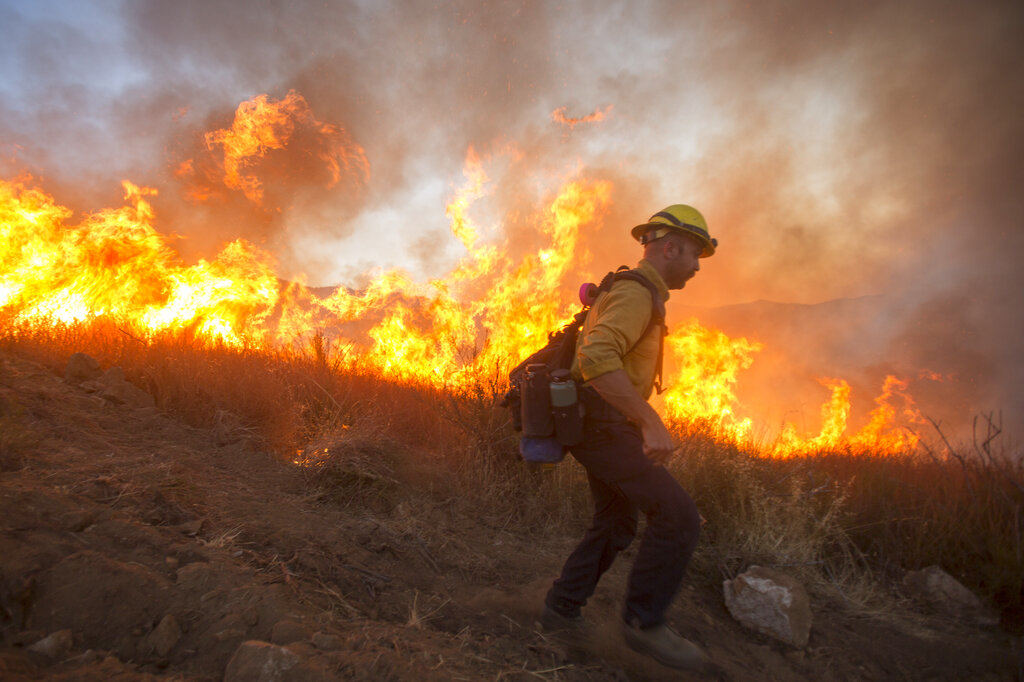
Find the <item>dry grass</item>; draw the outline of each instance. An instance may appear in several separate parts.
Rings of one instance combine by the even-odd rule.
[[[144,342],[110,323],[39,330],[2,327],[0,346],[61,372],[70,355],[80,350],[96,357],[103,367],[122,366],[128,379],[153,394],[160,408],[193,425],[211,429],[227,442],[247,438],[291,461],[304,461],[311,494],[331,504],[359,504],[381,512],[397,508],[405,494],[399,480],[482,519],[495,528],[530,532],[540,540],[575,532],[590,506],[585,477],[574,463],[536,470],[521,463],[506,412],[497,406],[500,372],[456,393],[392,383],[373,376],[338,371],[339,359],[321,335],[314,336],[305,347],[271,350],[203,347],[185,334]],[[1006,623],[1018,630],[1024,623],[1024,465],[1001,453],[991,425],[973,448],[944,447],[901,456],[879,456],[869,452],[828,452],[787,460],[767,459],[698,431],[678,434],[684,446],[672,469],[696,500],[707,522],[693,572],[711,583],[736,574],[751,564],[782,566],[851,602],[865,604],[892,589],[903,570],[938,564],[1001,609]],[[16,465],[32,434],[9,399],[0,410],[0,465]],[[414,603],[409,619],[423,621],[431,611]],[[430,532],[410,525],[410,534]]]
[[[1024,464],[1001,454],[992,458],[964,457],[953,451],[941,457],[926,452],[908,456],[866,456],[847,453],[827,453],[815,459],[814,467],[842,482],[848,494],[844,507],[848,516],[845,531],[879,573],[889,579],[897,579],[904,569],[918,569],[935,563],[974,590],[985,595],[1002,610],[1008,623],[1018,629],[1024,622]]]
[[[714,563],[726,578],[753,564],[784,566],[850,601],[867,607],[895,590],[904,572],[936,564],[994,604],[1003,614],[1004,624],[1017,631],[1024,625],[1024,463],[996,449],[992,428],[970,455],[942,440],[945,450],[882,455],[868,451],[825,452],[784,460],[765,458],[698,433],[684,436],[684,451],[674,464],[675,473],[693,495],[707,521],[702,545],[703,561]]]

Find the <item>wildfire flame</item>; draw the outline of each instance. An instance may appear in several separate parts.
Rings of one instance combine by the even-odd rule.
[[[289,92],[283,100],[273,101],[264,93],[238,105],[231,128],[211,131],[204,136],[208,151],[222,151],[223,181],[229,188],[241,190],[252,203],[260,204],[263,199],[262,183],[257,175],[247,171],[255,161],[266,156],[268,151],[284,149],[295,133],[297,126],[305,126],[319,137],[318,154],[331,176],[328,187],[338,182],[342,169],[362,180],[369,178],[369,163],[363,149],[351,141],[345,131],[339,127],[316,119],[305,99],[293,90]],[[193,171],[192,159],[184,161],[179,168],[179,175],[187,175]]]
[[[817,436],[809,438],[800,437],[793,423],[786,423],[781,434],[771,448],[772,454],[781,457],[825,451],[834,451],[846,448],[884,453],[896,453],[912,450],[920,440],[919,435],[907,429],[895,428],[897,411],[891,402],[896,396],[904,402],[902,413],[903,421],[910,424],[924,424],[925,420],[917,409],[907,390],[907,382],[889,374],[885,379],[881,394],[875,399],[876,407],[869,415],[869,422],[859,431],[850,435],[845,435],[851,407],[850,402],[851,388],[846,381],[839,379],[822,379],[821,383],[831,390],[831,398],[821,407],[822,429]]]
[[[215,259],[186,266],[167,238],[154,229],[155,214],[149,200],[157,191],[124,181],[126,207],[101,210],[71,225],[72,213],[26,179],[0,180],[0,313],[11,325],[44,325],[113,319],[143,340],[156,334],[187,332],[202,343],[254,348],[304,342],[320,329],[347,349],[338,363],[349,370],[374,373],[396,380],[459,389],[499,375],[544,344],[548,333],[568,320],[579,306],[567,298],[575,289],[564,282],[568,271],[590,259],[580,233],[599,219],[611,204],[611,183],[578,177],[565,181],[556,196],[533,218],[547,245],[513,263],[508,244],[483,244],[468,208],[488,187],[485,161],[471,147],[466,157],[465,182],[446,206],[452,233],[467,251],[449,275],[423,284],[398,269],[378,273],[363,291],[341,287],[322,299],[298,281],[284,287],[276,275],[274,257],[242,238],[226,244]],[[702,327],[695,319],[676,327],[666,340],[667,365],[676,367],[660,410],[670,420],[710,425],[721,438],[752,445],[753,420],[742,415],[734,392],[740,373],[752,364],[761,344]],[[893,428],[896,422],[922,423],[904,381],[889,376],[866,427],[847,436],[851,387],[841,379],[823,380],[832,397],[822,408],[822,431],[814,437],[801,437],[789,423],[765,452],[777,457],[847,447],[894,453],[915,446],[917,435]],[[242,173],[247,161],[287,139],[289,117],[312,116],[299,96],[293,93],[275,104],[262,95],[240,106],[231,130],[211,133],[206,140],[225,149],[225,182],[259,200],[259,180]],[[361,171],[369,168],[360,152],[348,162]]]
[[[212,263],[204,260],[186,268],[163,236],[152,227],[153,211],[146,199],[157,191],[124,181],[125,197],[131,206],[100,211],[76,225],[64,225],[72,213],[39,189],[25,187],[23,182],[0,181],[0,311],[13,314],[13,320],[45,324],[50,320],[64,323],[81,322],[104,316],[132,322],[135,327],[152,332],[190,329],[203,338],[241,346],[244,337],[267,317],[277,298],[277,284],[270,258],[242,239],[229,243]]]
[[[664,412],[669,418],[686,423],[702,423],[739,442],[749,440],[752,425],[751,418],[737,418],[734,412],[736,401],[734,393],[738,373],[752,364],[754,354],[761,349],[761,344],[743,338],[733,339],[718,331],[702,327],[696,319],[691,319],[671,333],[665,340],[666,346],[681,362],[678,373],[670,378],[664,398]]]
[[[556,122],[567,126],[572,130],[577,124],[599,122],[605,119],[612,109],[614,105],[610,105],[603,110],[598,109],[588,115],[581,117],[570,117],[566,115],[567,107],[563,106],[555,110],[551,113],[551,119]]]

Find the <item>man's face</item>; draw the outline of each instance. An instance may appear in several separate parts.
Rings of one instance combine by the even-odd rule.
[[[692,278],[700,269],[699,257],[704,247],[696,240],[686,236],[673,234],[666,238],[672,241],[665,252],[667,267],[666,285],[671,289],[682,289],[688,280]]]

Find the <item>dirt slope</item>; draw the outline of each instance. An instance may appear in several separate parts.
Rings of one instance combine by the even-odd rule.
[[[585,638],[575,642],[542,633],[535,621],[544,590],[573,543],[574,537],[532,538],[431,490],[430,475],[389,459],[388,452],[369,443],[353,451],[351,466],[332,473],[348,479],[330,486],[307,470],[260,452],[246,429],[228,424],[206,432],[189,428],[153,409],[129,409],[90,395],[37,365],[0,353],[0,675],[3,680],[256,679],[244,656],[281,663],[282,679],[518,679],[589,680],[698,679],[669,671],[626,650],[619,639],[614,622],[631,555],[612,568],[586,612],[591,625]],[[949,623],[852,615],[829,604],[816,605],[810,645],[801,652],[741,628],[728,615],[721,596],[720,575],[693,575],[669,615],[681,633],[703,645],[719,667],[708,678],[727,680],[1013,680],[1018,667],[1012,640],[999,632],[966,629]],[[284,649],[244,643],[254,640],[282,645]]]

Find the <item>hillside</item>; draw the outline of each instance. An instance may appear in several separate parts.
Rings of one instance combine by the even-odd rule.
[[[63,381],[55,371],[8,353],[0,354],[0,675],[5,680],[257,680],[252,667],[270,661],[288,680],[449,680],[458,679],[639,680],[698,679],[666,670],[628,651],[618,638],[615,619],[631,554],[614,565],[585,613],[591,625],[584,640],[571,642],[541,631],[536,621],[544,591],[587,521],[586,500],[571,499],[576,521],[565,526],[524,523],[497,501],[492,508],[471,505],[459,496],[443,459],[377,432],[352,432],[321,447],[333,457],[305,467],[269,454],[251,426],[225,415],[211,428],[192,428],[161,409],[121,406]],[[1010,680],[1018,673],[1017,642],[998,629],[984,629],[921,614],[896,601],[886,611],[855,608],[828,594],[813,593],[814,624],[808,647],[801,651],[744,629],[729,616],[721,595],[722,568],[703,548],[669,618],[681,633],[701,644],[717,665],[710,680]],[[576,464],[564,463],[559,476],[576,476]],[[69,631],[37,647],[44,636]],[[551,486],[540,474],[534,485]]]

